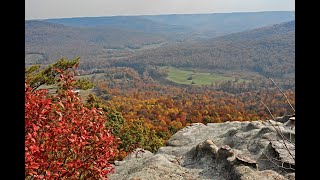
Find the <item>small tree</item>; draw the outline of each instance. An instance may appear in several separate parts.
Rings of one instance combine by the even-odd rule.
[[[50,97],[47,90],[34,90],[39,85],[33,81],[37,85],[31,86],[27,81],[25,84],[25,175],[26,179],[107,179],[107,174],[114,171],[109,161],[114,158],[118,141],[105,127],[106,118],[100,109],[93,108],[89,109],[81,102],[80,96],[73,92],[74,77],[73,71],[54,69],[60,75],[58,79],[60,88],[58,94]]]
[[[25,69],[25,78],[29,85],[35,90],[42,85],[46,84],[48,85],[55,84],[58,77],[60,73],[65,71],[69,69],[77,68],[79,63],[79,57],[69,61],[65,58],[61,58],[59,61],[44,68],[41,68],[40,65],[34,65],[29,67]]]

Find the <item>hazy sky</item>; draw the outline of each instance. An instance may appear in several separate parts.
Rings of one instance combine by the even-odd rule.
[[[203,13],[235,12],[271,11],[280,11],[295,10],[295,0],[25,0],[25,19],[47,19],[51,18],[74,17],[104,16],[123,15],[138,15],[161,14],[180,14]]]

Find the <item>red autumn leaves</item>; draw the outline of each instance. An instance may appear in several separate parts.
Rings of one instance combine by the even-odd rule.
[[[107,178],[107,174],[113,171],[112,167],[109,161],[114,158],[118,140],[111,134],[107,130],[105,126],[106,118],[101,110],[93,108],[91,109],[86,108],[81,101],[79,96],[74,93],[71,85],[74,80],[72,72],[67,72],[59,77],[61,88],[57,95],[49,95],[47,90],[32,90],[28,83],[25,84],[25,175],[26,179],[91,179],[103,179]]]

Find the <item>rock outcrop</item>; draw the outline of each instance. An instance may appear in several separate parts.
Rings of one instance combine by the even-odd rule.
[[[138,149],[127,157],[122,161],[115,162],[115,173],[108,176],[110,180],[161,180],[165,179],[184,180],[192,180],[196,179],[203,180],[254,179],[264,180],[273,179],[295,179],[295,137],[294,118],[286,117],[277,121],[232,122],[218,123],[210,123],[206,125],[199,123],[195,123],[180,130],[170,138],[165,147],[161,147],[155,154],[142,149]]]

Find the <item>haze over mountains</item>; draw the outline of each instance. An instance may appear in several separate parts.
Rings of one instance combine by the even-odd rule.
[[[162,15],[129,16],[98,17],[69,18],[55,19],[49,19],[44,21],[62,24],[69,26],[84,27],[113,27],[152,33],[159,33],[164,34],[171,33],[181,36],[187,34],[199,37],[215,37],[235,32],[238,32],[263,26],[293,20],[294,18],[294,12],[290,11],[283,11],[281,12],[263,12],[241,13],[225,13],[203,14],[184,14]]]
[[[196,38],[203,37],[201,38],[215,37],[231,33],[238,32],[259,27],[292,20],[294,19],[294,12],[290,11],[281,11],[277,12],[261,12],[239,13],[224,13],[202,14],[183,14],[161,15],[130,16],[95,17],[66,18],[56,19],[48,19],[44,21],[62,24],[69,26],[82,27],[107,27],[122,28],[130,30],[140,31],[150,33],[158,33],[167,35],[173,38],[181,39],[188,38]]]
[[[220,13],[210,14],[164,15],[129,16],[94,17],[51,19],[25,22],[25,29],[26,64],[42,63],[46,64],[53,62],[62,57],[73,58],[77,56],[81,57],[80,69],[88,70],[94,68],[99,69],[122,66],[132,67],[141,74],[148,65],[161,66],[174,66],[178,68],[194,68],[206,71],[244,71],[257,73],[261,75],[282,78],[294,78],[295,38],[295,18],[294,11],[282,11],[277,12]]]

